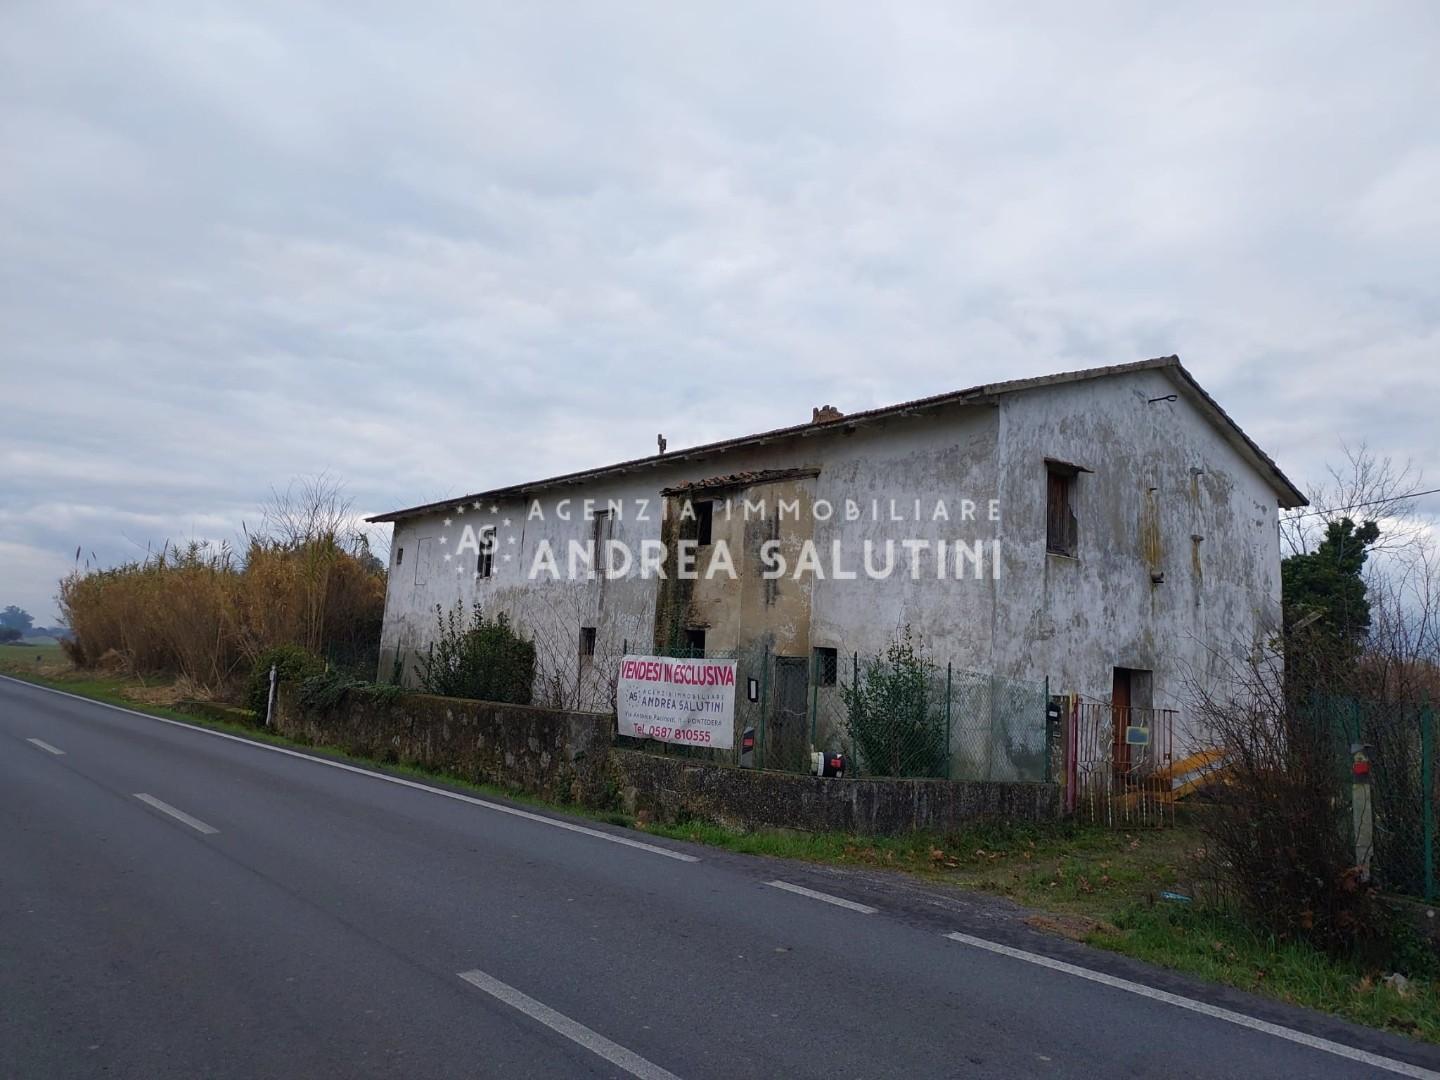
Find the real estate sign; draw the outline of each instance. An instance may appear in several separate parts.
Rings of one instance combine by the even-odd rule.
[[[617,689],[618,734],[681,744],[723,748],[733,747],[736,661],[646,656],[626,656],[621,660]]]

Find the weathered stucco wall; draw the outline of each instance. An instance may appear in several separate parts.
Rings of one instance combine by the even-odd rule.
[[[935,780],[825,779],[795,774],[703,764],[636,751],[616,750],[613,755],[622,805],[629,813],[645,812],[662,821],[704,820],[742,829],[786,828],[888,835],[919,829],[945,830],[978,820],[1037,821],[1054,819],[1060,810],[1056,785]]]
[[[1278,626],[1280,582],[1277,495],[1183,394],[1168,402],[1177,385],[1157,370],[1118,378],[1042,389],[1007,397],[1001,405],[999,453],[1004,565],[995,613],[994,669],[1001,674],[1048,675],[1053,688],[1107,698],[1114,666],[1153,671],[1153,705],[1183,709],[1194,683],[1211,684]],[[1084,466],[1076,482],[1078,549],[1074,558],[1046,553],[1045,458]],[[1202,736],[1187,727],[1176,734],[1181,744]]]
[[[638,499],[648,498],[651,521],[637,520],[633,511],[606,524],[606,535],[638,549],[644,540],[659,540],[658,490],[631,483],[602,491],[561,492],[544,500],[544,518],[531,517],[529,502],[517,500],[482,507],[423,516],[398,523],[393,537],[379,670],[381,678],[388,679],[399,655],[404,682],[414,685],[415,666],[436,634],[436,608],[448,611],[458,602],[468,608],[477,603],[488,617],[504,613],[536,641],[541,676],[537,680],[537,700],[567,708],[610,708],[609,669],[628,643],[648,651],[654,623],[655,582],[642,580],[568,579],[568,541],[592,538],[596,522],[585,519],[583,499],[616,500],[630,510]],[[476,577],[477,555],[472,549],[460,554],[467,526],[473,531],[484,525],[495,527],[497,544],[491,577]],[[547,540],[555,553],[561,580],[526,578],[541,540]],[[581,626],[597,627],[595,658],[588,665],[580,662],[578,633]],[[575,502],[556,511],[554,500],[569,497]],[[404,551],[403,562],[396,566],[397,553]]]
[[[814,587],[812,645],[835,647],[842,653],[874,654],[883,651],[898,629],[908,623],[933,643],[936,656],[964,668],[988,671],[991,657],[991,627],[996,585],[988,556],[999,525],[990,519],[989,502],[996,494],[998,410],[989,403],[949,410],[936,416],[897,417],[838,441],[816,483],[816,499],[825,500],[838,511],[829,521],[816,523],[816,545],[827,561],[827,578]],[[876,579],[860,573],[852,580],[838,580],[829,573],[828,556],[837,542],[843,545],[846,569],[863,569],[865,544],[869,541],[876,566],[883,566],[887,540],[895,546],[895,568],[889,576]],[[948,574],[938,577],[935,550],[941,541],[984,545],[985,563],[966,562],[964,578],[956,578],[953,549],[947,550]],[[906,540],[930,543],[912,562],[903,544]],[[850,499],[860,512],[854,521],[846,520],[842,511]]]
[[[380,674],[388,676],[397,649],[414,658],[434,635],[434,607],[477,602],[489,613],[505,612],[538,641],[541,699],[556,706],[608,709],[614,668],[627,642],[633,652],[654,647],[661,584],[658,578],[526,580],[542,541],[550,543],[565,578],[567,542],[596,536],[585,505],[622,507],[602,533],[640,553],[646,543],[664,547],[661,490],[717,476],[761,469],[812,469],[814,477],[789,485],[831,516],[806,525],[824,564],[820,576],[779,582],[780,604],[760,602],[759,564],[746,558],[756,531],[716,519],[717,536],[739,537],[738,583],[702,582],[686,593],[681,618],[714,632],[706,637],[711,653],[807,658],[815,647],[835,648],[841,657],[879,653],[903,624],[915,628],[939,662],[1102,698],[1108,696],[1115,666],[1153,671],[1153,704],[1184,707],[1188,681],[1212,682],[1273,628],[1279,613],[1279,551],[1275,491],[1174,380],[1159,369],[1035,388],[851,428],[841,421],[775,442],[687,459],[683,452],[625,474],[537,493],[543,518],[526,501],[406,519],[395,527]],[[1079,547],[1074,558],[1046,554],[1046,457],[1085,466],[1075,489]],[[501,526],[493,577],[473,577],[474,556],[450,560],[464,525],[478,519]],[[863,573],[862,545],[929,541],[913,574],[901,549],[891,575],[876,581]],[[935,577],[933,544],[961,540],[983,552],[962,580]],[[598,629],[594,659],[579,658],[581,626]],[[830,559],[835,542],[843,544],[843,568],[857,577],[836,579]],[[949,512],[944,520],[930,516],[941,499]],[[740,705],[736,728],[747,723],[749,705]],[[786,526],[783,536],[798,538],[804,530]],[[555,511],[567,499],[568,520]]]
[[[527,578],[543,540],[556,553],[563,578],[569,542],[593,539],[595,526],[585,510],[621,506],[604,533],[639,554],[646,543],[664,547],[663,489],[728,473],[777,468],[815,470],[815,479],[739,490],[753,499],[798,499],[806,509],[821,498],[834,509],[831,520],[779,523],[789,573],[771,589],[779,603],[768,606],[758,600],[762,569],[753,555],[759,541],[758,522],[716,519],[716,531],[730,540],[740,580],[732,587],[717,580],[701,583],[688,603],[697,625],[714,627],[713,652],[752,652],[765,637],[773,655],[807,657],[815,645],[865,653],[881,651],[898,628],[908,622],[934,642],[937,654],[983,671],[988,661],[994,585],[987,576],[977,581],[937,580],[928,561],[917,578],[906,571],[903,538],[984,540],[996,534],[986,505],[994,490],[996,409],[984,404],[940,415],[893,421],[847,432],[842,424],[765,448],[696,461],[675,460],[629,477],[536,493],[543,516],[518,499],[458,514],[454,510],[402,520],[394,532],[379,674],[388,679],[399,651],[406,681],[413,681],[413,664],[435,635],[436,609],[478,602],[489,615],[504,612],[538,639],[540,662],[567,696],[552,703],[571,707],[608,708],[610,686],[598,674],[587,679],[577,668],[579,626],[597,627],[596,670],[618,657],[627,641],[634,652],[652,647],[662,587],[658,578],[553,580]],[[884,580],[833,578],[832,544],[844,544],[844,570],[862,571],[865,540],[881,551],[888,539],[896,545],[895,570]],[[465,527],[496,523],[499,545],[491,578],[474,578],[475,556],[455,557]],[[823,561],[823,578],[793,575],[799,540],[812,538]],[[714,604],[729,596],[739,600],[739,615],[723,616]],[[978,502],[974,520],[959,521],[964,499]],[[953,520],[934,520],[933,507],[943,499]],[[858,522],[845,519],[847,499],[863,512]]]

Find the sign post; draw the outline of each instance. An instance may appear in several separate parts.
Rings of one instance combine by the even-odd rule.
[[[276,697],[278,670],[276,665],[272,664],[269,675],[269,685],[265,723],[267,727],[272,726],[274,709]]]
[[[1360,880],[1367,883],[1370,879],[1373,850],[1373,823],[1371,780],[1371,764],[1368,754],[1369,747],[1364,743],[1351,744],[1352,762],[1352,818],[1355,846],[1355,861],[1360,873]]]
[[[734,747],[734,712],[736,681],[736,660],[642,656],[625,656],[621,661],[617,689],[617,731],[621,735],[687,745],[726,749]]]

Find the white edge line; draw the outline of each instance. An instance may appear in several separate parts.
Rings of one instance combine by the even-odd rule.
[[[27,738],[26,741],[43,750],[53,755],[64,756],[65,752],[45,741],[37,738]]]
[[[821,901],[869,915],[877,913],[878,909],[864,904],[780,880],[774,880],[766,883],[770,886]]]
[[[983,950],[1021,960],[1155,1000],[1377,1068],[1421,1080],[1440,1080],[1440,1073],[1425,1068],[1342,1044],[1241,1013],[1049,957],[957,932],[950,932],[945,937]]]
[[[458,973],[459,978],[496,998],[641,1080],[680,1080],[676,1075],[508,985],[478,970]]]
[[[700,857],[535,813],[348,764],[188,723],[137,711],[95,699],[0,674],[0,679],[139,717],[301,759],[307,761],[441,796],[573,832],[597,838],[685,862],[700,862]]]
[[[210,835],[218,833],[217,829],[147,793],[135,793],[134,797],[141,801],[183,823],[203,834]]]

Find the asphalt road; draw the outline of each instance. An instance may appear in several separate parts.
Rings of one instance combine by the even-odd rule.
[[[682,1077],[1313,1077],[1440,1076],[1438,1049],[1211,986],[1028,931],[1007,904],[894,879],[727,854],[383,776],[0,679],[0,1077]]]

